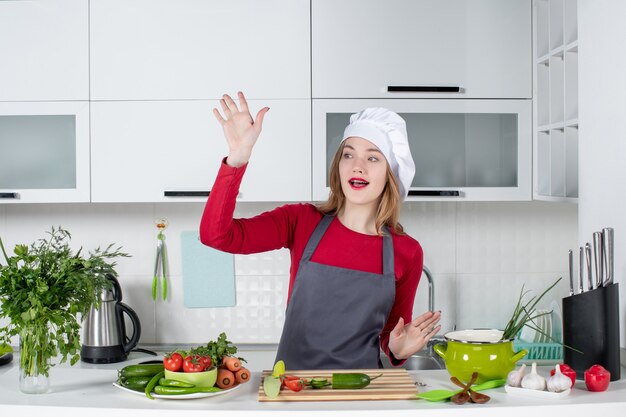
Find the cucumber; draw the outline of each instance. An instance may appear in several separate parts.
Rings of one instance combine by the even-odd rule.
[[[182,395],[198,393],[210,393],[219,392],[223,390],[216,387],[192,387],[188,388],[167,386],[162,385],[158,385],[154,387],[154,393],[160,395]]]
[[[118,383],[122,386],[131,390],[143,392],[145,388],[150,381],[153,376],[141,376],[139,377],[119,378]]]
[[[129,365],[118,371],[120,378],[143,377],[148,376],[153,376],[160,372],[164,371],[164,367],[162,363],[160,364],[147,364]]]
[[[377,375],[376,377],[370,378],[369,375],[362,373],[332,373],[332,389],[361,389],[369,385],[372,380],[382,376],[382,374]]]

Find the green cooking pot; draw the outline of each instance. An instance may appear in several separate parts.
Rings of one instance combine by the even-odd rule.
[[[523,349],[514,353],[512,340],[502,340],[502,331],[490,329],[472,329],[452,332],[445,334],[446,343],[439,343],[434,346],[435,352],[444,359],[449,374],[465,382],[469,381],[473,372],[478,372],[477,384],[496,379],[506,379],[510,371],[514,369],[518,360],[525,356],[528,352]]]

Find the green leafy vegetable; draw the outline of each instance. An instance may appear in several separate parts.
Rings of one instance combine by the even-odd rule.
[[[196,347],[189,353],[194,354],[205,355],[211,357],[212,363],[217,366],[221,364],[223,356],[233,356],[237,351],[237,347],[228,340],[225,333],[221,333],[218,337],[217,341],[209,341],[206,346]],[[243,358],[239,358],[241,361],[246,362]]]
[[[114,270],[116,264],[111,259],[130,256],[111,245],[102,251],[99,247],[87,257],[81,256],[82,247],[75,254],[69,245],[70,233],[60,227],[52,228],[47,239],[40,239],[29,245],[19,244],[14,247],[14,256],[8,256],[1,238],[0,246],[6,265],[0,264],[0,318],[9,318],[10,324],[0,328],[0,344],[9,343],[11,338],[19,335],[26,349],[32,350],[33,355],[21,355],[21,366],[29,376],[36,370],[47,377],[51,359],[61,353],[61,363],[70,359],[72,366],[80,359],[80,317],[85,316],[93,305],[99,306],[101,290],[112,286],[105,274],[117,275]]]

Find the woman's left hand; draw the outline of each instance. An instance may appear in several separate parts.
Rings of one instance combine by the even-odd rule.
[[[437,325],[441,317],[441,312],[427,312],[416,318],[409,323],[405,325],[402,317],[400,317],[396,325],[389,335],[389,348],[396,359],[406,359],[417,352],[424,348],[429,340],[441,329],[441,325]]]

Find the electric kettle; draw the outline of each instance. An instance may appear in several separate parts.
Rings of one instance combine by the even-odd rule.
[[[127,358],[128,354],[138,343],[141,332],[141,328],[138,316],[130,307],[122,303],[122,293],[120,285],[116,277],[111,274],[107,274],[106,278],[112,282],[112,287],[101,292],[101,302],[99,308],[93,307],[83,321],[83,341],[81,351],[81,361],[100,364],[107,363],[113,363],[123,361]],[[132,323],[133,331],[132,335],[129,339],[126,333],[124,317],[125,313]]]

